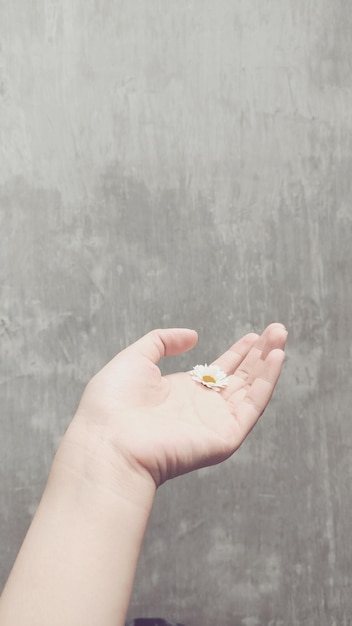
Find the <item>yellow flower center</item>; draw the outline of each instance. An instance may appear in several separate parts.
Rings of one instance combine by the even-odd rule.
[[[208,375],[204,375],[202,378],[203,381],[205,382],[216,383],[216,379],[213,377]]]

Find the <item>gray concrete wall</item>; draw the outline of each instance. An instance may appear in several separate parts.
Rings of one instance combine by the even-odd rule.
[[[153,327],[181,325],[197,328],[201,339],[195,352],[165,364],[165,371],[212,359],[235,338],[275,320],[285,322],[290,332],[288,357],[279,389],[269,410],[238,453],[224,465],[181,478],[160,489],[140,564],[129,616],[163,615],[191,626],[343,626],[352,625],[352,552],[351,285],[352,7],[345,0],[168,0],[0,0],[0,177],[1,219],[0,280],[1,409],[0,574],[4,582],[37,504],[55,450],[89,377],[122,347]]]

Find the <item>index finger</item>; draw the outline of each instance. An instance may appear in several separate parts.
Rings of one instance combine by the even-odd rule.
[[[216,365],[224,372],[228,375],[232,375],[234,372],[245,358],[259,337],[257,333],[249,333],[245,335],[213,362],[212,365]]]
[[[233,403],[233,414],[238,426],[241,439],[243,440],[252,429],[267,406],[270,400],[281,373],[285,355],[284,351],[280,349],[274,349],[269,353],[264,362],[264,371],[253,382],[248,389],[244,388],[240,392],[243,396],[239,403],[235,391],[233,399],[229,399],[230,406]]]

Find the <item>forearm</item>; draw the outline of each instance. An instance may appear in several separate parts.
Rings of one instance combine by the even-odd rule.
[[[0,626],[103,626],[119,626],[124,624],[139,554],[155,493],[155,487],[152,481],[138,475],[125,464],[109,458],[110,452],[107,447],[102,461],[98,462],[97,457],[88,453],[84,448],[75,447],[68,451],[64,443],[52,465],[45,491],[0,601]]]
[[[225,390],[215,394],[191,378],[188,372],[162,377],[156,364],[163,357],[179,354],[194,347],[197,337],[196,332],[185,329],[164,329],[149,333],[111,360],[88,384],[76,415],[54,461],[43,497],[0,602],[0,626],[123,626],[129,601],[139,554],[157,485],[170,478],[226,459],[239,447],[268,404],[282,367],[287,333],[281,324],[271,324],[260,336],[249,334],[237,342],[214,362],[227,373],[230,380]]]

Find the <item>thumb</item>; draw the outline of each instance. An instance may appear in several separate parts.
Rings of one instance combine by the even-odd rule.
[[[156,364],[163,357],[176,355],[187,351],[193,348],[196,344],[198,340],[197,332],[194,330],[178,328],[172,329],[159,329],[151,331],[127,348],[126,352],[133,353],[137,353],[146,357]]]

